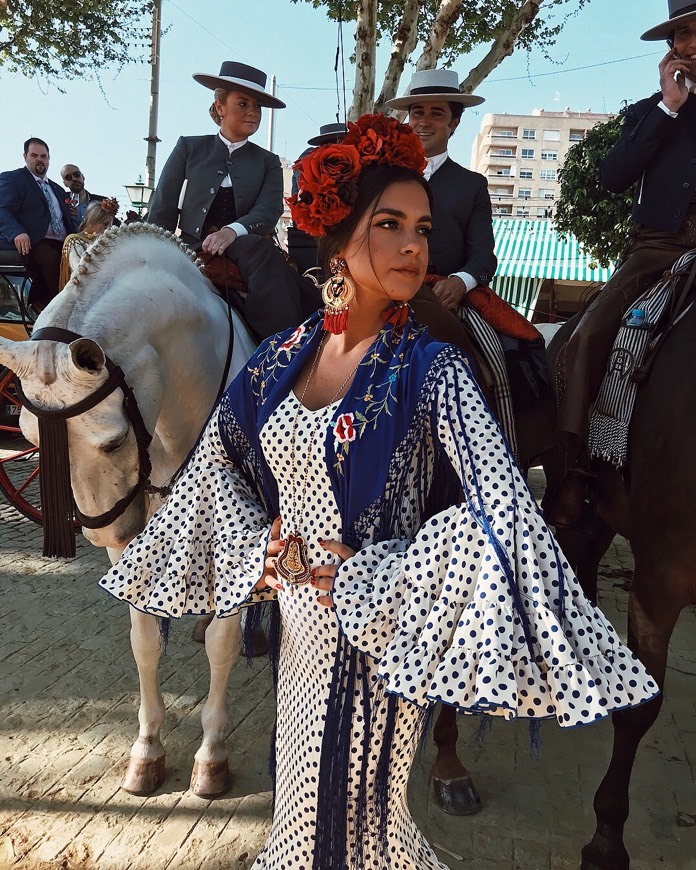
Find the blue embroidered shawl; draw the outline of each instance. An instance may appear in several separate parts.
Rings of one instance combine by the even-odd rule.
[[[404,529],[399,510],[399,490],[414,453],[425,448],[432,392],[441,367],[433,364],[437,357],[450,358],[461,353],[454,348],[436,341],[410,317],[402,331],[386,323],[360,364],[352,383],[334,414],[324,444],[331,485],[343,520],[343,541],[356,549],[371,541],[393,538],[418,529]],[[304,365],[312,358],[323,335],[322,312],[318,312],[301,326],[265,340],[229,388],[221,401],[220,429],[225,449],[257,493],[271,518],[279,513],[278,487],[263,456],[259,440],[261,428],[292,389]],[[423,518],[455,502],[458,483],[448,463],[441,461],[439,486],[432,487],[433,478],[419,482],[419,492],[414,494]]]

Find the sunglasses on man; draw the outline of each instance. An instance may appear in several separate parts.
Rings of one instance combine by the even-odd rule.
[[[65,181],[71,181],[73,178],[78,179],[82,177],[82,173],[78,170],[71,173],[64,174],[63,179]]]

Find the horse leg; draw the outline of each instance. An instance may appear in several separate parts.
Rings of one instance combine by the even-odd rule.
[[[160,632],[156,617],[138,611],[131,607],[131,646],[138,670],[140,686],[139,735],[131,750],[130,762],[121,788],[132,794],[142,796],[151,794],[163,783],[165,776],[165,751],[160,739],[160,729],[164,719],[165,709],[158,680],[158,666],[162,645]]]
[[[628,792],[633,763],[640,741],[656,720],[662,704],[662,694],[638,708],[630,708],[613,714],[614,735],[613,750],[609,768],[595,795],[594,804],[597,826],[593,839],[582,851],[581,870],[628,870],[630,862],[623,840],[623,829],[629,813],[629,797]],[[629,631],[628,644],[642,662],[661,688],[663,687],[669,641],[681,607],[669,593],[670,579],[656,570],[651,577],[651,593],[641,602],[634,591],[642,589],[641,576],[637,570],[629,605]]]
[[[230,789],[231,778],[224,735],[228,720],[226,698],[230,671],[239,654],[241,632],[239,615],[225,618],[214,618],[206,630],[205,647],[210,666],[210,685],[209,694],[202,713],[203,741],[196,754],[191,780],[191,789],[197,796],[212,799],[220,796]]]
[[[453,706],[441,705],[434,729],[434,738],[438,752],[432,769],[434,801],[446,813],[454,815],[473,815],[482,809],[481,801],[469,771],[462,764],[457,754],[458,729],[456,720],[457,712]]]
[[[590,534],[568,529],[556,529],[555,536],[570,566],[577,577],[584,593],[589,600],[596,604],[597,598],[597,575],[600,562],[607,551],[615,535],[614,531],[595,510],[591,522]]]

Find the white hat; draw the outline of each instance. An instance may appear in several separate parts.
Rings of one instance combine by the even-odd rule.
[[[458,77],[456,72],[451,70],[420,70],[414,73],[404,96],[387,101],[386,106],[393,109],[406,110],[416,102],[435,101],[453,102],[466,106],[474,106],[485,102],[484,98],[470,94],[462,94],[459,89]]]
[[[655,41],[667,39],[677,26],[692,20],[696,20],[696,3],[691,0],[668,0],[669,19],[645,32],[641,37],[642,40],[649,41]]]
[[[265,90],[267,78],[266,74],[260,70],[242,63],[231,61],[222,62],[219,75],[197,73],[193,75],[193,79],[210,89],[225,88],[231,90],[239,90],[257,97],[262,106],[273,108],[286,108],[285,103],[274,97]]]

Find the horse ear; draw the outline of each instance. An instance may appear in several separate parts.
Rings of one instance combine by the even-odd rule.
[[[73,363],[78,369],[89,372],[91,374],[97,374],[105,367],[105,354],[99,344],[91,339],[85,338],[81,338],[70,343],[69,348]]]
[[[4,366],[9,369],[15,372],[24,374],[24,369],[30,362],[34,360],[35,346],[32,347],[29,342],[20,342],[14,341],[0,337],[0,366]]]

